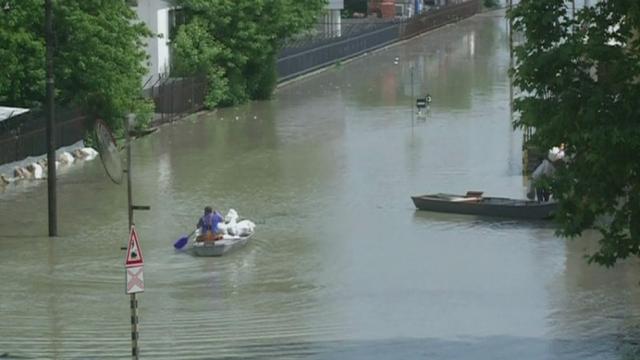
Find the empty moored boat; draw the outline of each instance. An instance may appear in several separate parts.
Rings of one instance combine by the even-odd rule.
[[[557,202],[540,202],[528,200],[494,197],[483,197],[481,192],[469,192],[465,195],[445,194],[441,193],[416,196],[411,196],[415,205],[419,210],[485,216],[525,219],[546,219],[551,218],[557,206]]]

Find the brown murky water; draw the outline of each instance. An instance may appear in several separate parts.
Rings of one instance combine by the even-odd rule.
[[[273,100],[197,116],[162,128],[160,132],[134,143],[134,195],[136,203],[151,205],[152,211],[135,215],[145,259],[145,292],[139,295],[141,356],[150,359],[629,359],[636,355],[639,318],[638,263],[629,261],[609,270],[587,265],[582,256],[595,247],[593,235],[574,241],[556,238],[549,224],[416,212],[408,196],[421,193],[481,190],[490,195],[524,197],[525,190],[521,170],[521,134],[511,130],[508,101],[508,48],[505,21],[501,13],[484,14],[281,88]],[[0,352],[11,357],[73,359],[127,358],[130,353],[129,297],[124,294],[123,246],[127,238],[126,188],[110,183],[97,160],[59,174],[60,238],[46,239],[46,187],[44,183],[22,184],[0,195]],[[198,258],[172,250],[172,241],[191,230],[206,203],[225,211],[231,207],[258,224],[255,240],[244,249],[221,258]],[[412,117],[413,96],[429,92],[434,100],[427,118]]]

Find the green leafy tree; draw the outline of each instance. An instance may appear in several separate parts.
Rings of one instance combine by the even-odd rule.
[[[56,84],[56,104],[79,106],[88,116],[105,118],[115,130],[121,127],[121,118],[130,111],[139,112],[141,120],[148,120],[152,111],[152,104],[141,97],[141,78],[146,73],[144,41],[151,34],[142,23],[137,20],[135,13],[124,1],[96,0],[56,0],[54,4],[54,73]],[[10,10],[0,15],[0,57],[3,61],[3,70],[0,74],[0,103],[15,106],[37,106],[42,103],[45,91],[44,8],[42,0],[22,0],[13,2]]]
[[[175,56],[172,72],[177,76],[200,74],[205,74],[209,81],[208,106],[227,105],[242,103],[249,99],[265,99],[270,97],[276,84],[277,78],[275,63],[280,44],[284,39],[310,27],[315,24],[327,0],[175,0],[185,14],[186,24],[181,26],[172,42]]]
[[[587,229],[594,228],[602,234],[598,251],[590,256],[590,261],[611,267],[619,259],[640,255],[640,110],[639,101],[640,95],[640,3],[636,0],[621,0],[601,1],[577,11],[574,18],[567,2],[560,0],[523,0],[510,13],[516,31],[520,31],[527,40],[515,49],[516,64],[513,70],[514,83],[523,93],[515,102],[515,109],[521,113],[516,126],[535,128],[531,142],[544,150],[565,143],[568,160],[550,181],[554,195],[559,201],[558,221],[560,234],[569,237],[577,236]]]
[[[45,89],[45,45],[43,33],[44,21],[43,1],[36,1],[24,0],[17,4],[12,4],[8,11],[0,12],[0,62],[2,66],[0,73],[0,104],[9,106],[30,107],[38,105],[44,97]]]

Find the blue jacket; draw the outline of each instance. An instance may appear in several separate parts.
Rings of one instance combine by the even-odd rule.
[[[223,221],[222,216],[217,212],[212,212],[201,217],[197,225],[197,227],[201,229],[201,233],[204,234],[208,231],[210,231],[214,233],[218,232],[218,224]]]

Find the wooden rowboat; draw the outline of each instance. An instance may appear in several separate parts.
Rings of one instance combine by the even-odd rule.
[[[445,194],[440,193],[416,196],[411,196],[416,207],[420,210],[451,213],[512,218],[525,219],[548,219],[552,217],[554,212],[557,207],[557,203],[553,202],[546,202],[542,203],[535,201],[517,199],[494,197],[483,197],[481,192],[469,192],[465,195]]]

